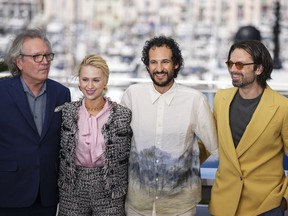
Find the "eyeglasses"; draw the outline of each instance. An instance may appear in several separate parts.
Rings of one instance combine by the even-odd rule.
[[[50,62],[54,59],[54,55],[56,54],[53,53],[50,53],[46,54],[40,54],[32,55],[24,54],[20,54],[20,56],[28,57],[32,57],[34,61],[34,62],[39,63],[43,61],[44,57],[45,57],[48,62]]]
[[[235,65],[238,70],[242,70],[244,66],[248,65],[252,65],[256,63],[249,63],[235,62],[228,60],[230,61],[227,61],[225,62],[229,70],[230,69],[231,69],[234,64],[235,64]]]

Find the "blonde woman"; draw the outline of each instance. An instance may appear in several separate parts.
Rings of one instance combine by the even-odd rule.
[[[58,215],[62,216],[66,215],[89,216],[103,215],[107,216],[118,215],[125,215],[124,210],[125,197],[128,183],[127,177],[128,161],[132,132],[130,125],[131,117],[131,111],[104,96],[107,86],[109,75],[109,69],[106,62],[101,56],[95,55],[88,55],[82,61],[78,72],[79,82],[79,88],[84,97],[81,100],[67,103],[57,108],[57,111],[62,111],[62,134],[60,154],[59,187],[60,192],[59,211]]]

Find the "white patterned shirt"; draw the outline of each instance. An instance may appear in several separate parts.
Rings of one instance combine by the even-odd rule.
[[[152,83],[143,83],[130,86],[124,93],[121,103],[132,111],[132,119],[131,124],[133,132],[131,147],[129,166],[129,185],[126,203],[127,207],[131,209],[136,213],[132,215],[152,215],[153,207],[157,215],[175,215],[187,212],[194,208],[201,198],[200,162],[199,155],[198,138],[202,141],[209,152],[214,155],[218,155],[217,144],[216,131],[213,117],[206,97],[200,92],[191,88],[179,85],[175,81],[173,85],[165,94],[160,94],[154,87]]]

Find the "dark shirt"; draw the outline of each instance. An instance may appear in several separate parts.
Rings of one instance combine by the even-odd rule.
[[[239,91],[238,91],[235,96],[230,106],[230,117],[229,115],[230,123],[230,127],[235,147],[236,148],[241,139],[243,134],[253,115],[253,114],[257,107],[262,96],[263,92],[260,95],[253,99],[245,99],[240,96]]]

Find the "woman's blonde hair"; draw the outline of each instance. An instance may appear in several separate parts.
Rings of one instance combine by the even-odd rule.
[[[101,56],[94,54],[90,54],[85,57],[80,64],[78,72],[78,78],[80,75],[82,65],[83,66],[93,66],[100,69],[103,73],[107,79],[107,83],[110,75],[109,68],[106,61]]]

